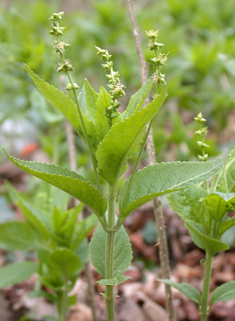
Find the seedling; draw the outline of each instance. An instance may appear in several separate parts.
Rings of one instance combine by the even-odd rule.
[[[172,207],[180,216],[184,221],[196,245],[206,252],[206,258],[202,263],[205,267],[203,286],[202,294],[195,288],[188,284],[184,283],[178,284],[169,280],[160,280],[176,288],[184,294],[198,305],[201,317],[201,321],[205,321],[212,305],[216,302],[229,300],[235,298],[235,281],[228,282],[218,287],[212,294],[209,302],[210,283],[212,268],[212,260],[214,255],[221,251],[228,250],[230,246],[220,240],[224,233],[235,224],[235,217],[229,218],[227,214],[234,211],[235,207],[235,179],[234,175],[235,165],[235,151],[233,150],[229,159],[220,171],[211,182],[210,188],[207,181],[202,184],[198,184],[191,187],[171,194],[168,198]],[[208,146],[205,142],[207,127],[202,127],[195,133],[203,138],[197,144],[202,147],[202,154],[198,156],[200,160],[205,161],[208,156],[205,151]],[[201,113],[194,119],[201,124],[206,121]]]
[[[149,48],[155,52],[153,60],[156,70],[141,89],[131,97],[123,114],[118,111],[119,104],[118,100],[124,93],[118,72],[114,71],[112,58],[107,50],[97,48],[98,54],[104,62],[104,66],[109,82],[109,91],[101,87],[99,93],[95,92],[89,82],[85,79],[82,89],[77,97],[78,85],[71,79],[72,64],[65,56],[65,52],[68,45],[62,39],[64,28],[59,25],[64,13],[52,14],[52,28],[50,32],[55,37],[54,45],[61,58],[56,71],[63,72],[70,81],[66,89],[73,92],[74,100],[70,99],[67,95],[41,79],[26,65],[26,69],[37,87],[48,101],[68,119],[76,131],[86,143],[90,153],[96,180],[96,186],[80,175],[59,166],[19,160],[7,154],[10,160],[21,169],[57,187],[81,201],[97,216],[99,223],[90,244],[90,251],[91,261],[103,278],[98,282],[106,287],[104,295],[106,303],[107,321],[115,321],[114,298],[114,287],[128,279],[124,274],[132,259],[132,252],[130,243],[127,233],[122,225],[126,218],[139,207],[158,196],[177,190],[183,189],[204,181],[219,171],[230,157],[204,163],[196,162],[177,162],[156,164],[145,168],[136,172],[138,165],[152,122],[153,117],[157,114],[167,95],[165,77],[160,71],[166,62],[166,55],[158,52],[163,45],[157,42],[158,31],[151,31],[147,33],[149,40]],[[138,151],[137,160],[130,178],[121,186],[120,177],[127,171],[127,161]],[[153,89],[153,100],[143,108],[144,100]],[[104,183],[104,192],[101,188],[101,178]],[[119,208],[119,214],[117,217],[117,208]]]
[[[68,309],[70,303],[76,303],[76,296],[70,298],[68,295],[75,283],[78,276],[83,268],[88,256],[88,244],[86,236],[97,223],[97,217],[93,214],[78,223],[77,218],[84,205],[80,203],[77,207],[67,210],[67,199],[60,190],[48,189],[44,182],[40,188],[34,202],[29,201],[17,191],[8,183],[8,189],[12,202],[18,205],[24,216],[26,222],[18,221],[11,221],[0,224],[0,243],[3,248],[7,250],[31,251],[32,250],[36,251],[38,259],[38,263],[27,261],[20,263],[15,263],[8,265],[0,270],[0,288],[10,285],[18,283],[27,279],[34,273],[39,274],[39,283],[36,290],[30,293],[30,296],[45,297],[55,304],[57,308],[57,321],[65,321]],[[50,289],[50,293],[42,290],[40,284],[45,286]]]

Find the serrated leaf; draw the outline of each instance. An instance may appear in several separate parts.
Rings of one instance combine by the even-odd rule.
[[[23,170],[57,187],[76,198],[89,207],[95,214],[99,216],[103,216],[106,210],[107,205],[101,193],[88,181],[80,175],[74,172],[60,166],[42,163],[34,162],[30,162],[17,159],[9,155],[5,152],[8,158],[17,166]]]
[[[111,127],[104,139],[98,147],[96,154],[97,159],[98,163],[99,174],[111,185],[115,184],[122,173],[123,169],[128,158],[130,158],[138,149],[140,143],[142,139],[142,133],[144,129],[147,124],[154,116],[158,111],[163,103],[166,97],[166,93],[165,92],[160,95],[143,109],[140,111],[136,112],[127,119],[124,119],[124,121],[119,122]]]
[[[159,281],[164,282],[164,283],[169,285],[177,289],[178,290],[191,300],[196,303],[199,304],[201,303],[201,295],[199,291],[195,288],[192,286],[188,284],[183,282],[184,283],[177,283],[167,279],[159,279]]]
[[[126,270],[129,266],[132,259],[132,251],[130,241],[128,236],[123,226],[122,226],[115,235],[114,256],[114,271],[113,276],[116,277],[122,275]],[[92,264],[94,265],[98,273],[105,278],[105,267],[106,245],[106,240],[107,236],[105,231],[99,223],[94,233],[90,243],[89,250]]]
[[[153,86],[154,82],[154,81],[153,77],[150,77],[144,85],[133,95],[132,96],[125,111],[121,114],[120,113],[120,117],[122,121],[127,118],[128,118],[136,111],[140,110],[148,94]]]
[[[61,91],[56,88],[48,83],[39,78],[26,64],[25,66],[30,76],[39,90],[52,106],[62,113],[72,125],[77,132],[83,137],[84,141],[86,141],[78,111],[77,106],[72,100]],[[97,147],[98,143],[95,133],[93,124],[81,110],[82,116],[86,129],[88,136],[88,138],[92,144],[93,150],[95,151]]]
[[[217,222],[221,220],[221,218],[229,212],[233,212],[235,208],[235,193],[225,193],[215,192],[207,195],[204,201],[206,207],[209,212],[215,220]]]
[[[201,242],[201,246],[199,246],[205,250],[205,251],[209,251],[213,257],[217,252],[230,249],[229,248],[229,246],[227,244],[220,241],[211,237],[205,235],[203,230],[200,226],[200,224],[198,224],[192,221],[188,220],[187,222],[186,220],[186,225],[190,232],[192,231],[197,237]]]
[[[19,221],[9,221],[11,222],[7,222],[0,224],[0,243],[1,247],[7,250],[16,250],[23,251],[35,249],[35,248],[40,247],[41,243],[41,239],[39,235],[28,223]]]
[[[122,283],[128,279],[132,279],[130,278],[132,277],[124,275],[121,275],[117,276],[111,279],[102,279],[98,281],[95,282],[97,283],[104,286],[110,285],[112,286],[116,286]]]
[[[191,220],[202,224],[208,234],[211,230],[211,220],[210,215],[206,208],[202,199],[207,196],[207,192],[202,186],[198,185],[194,185],[194,186],[171,193],[168,197],[169,202],[173,209],[184,221]]]
[[[34,273],[38,273],[38,264],[34,262],[31,262],[27,261],[25,262],[15,263],[5,266],[0,269],[0,289],[2,289],[8,286],[14,285],[24,281],[30,278]]]
[[[219,302],[231,300],[235,298],[235,281],[230,281],[216,288],[212,294],[210,304],[211,305],[217,302]]]
[[[70,250],[66,248],[58,248],[52,252],[48,259],[48,262],[59,270],[61,271],[65,278],[69,278],[70,277],[76,272],[79,270],[81,263],[79,258]]]
[[[124,218],[137,208],[158,196],[182,189],[204,181],[219,171],[222,166],[226,163],[228,157],[208,162],[180,162],[162,163],[148,166],[143,169],[138,171],[134,176],[128,196],[126,196],[129,181],[126,182],[122,188],[120,194],[119,206],[122,217]],[[126,204],[123,204],[124,200]]]
[[[71,247],[71,249],[75,251],[84,239],[95,226],[98,222],[97,218],[94,214],[90,214],[86,219],[84,219],[80,222],[76,223],[74,231],[72,235],[70,247]]]

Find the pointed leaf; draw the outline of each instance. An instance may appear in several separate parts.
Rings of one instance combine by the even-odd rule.
[[[217,302],[226,301],[231,300],[235,298],[235,281],[230,281],[216,288],[212,294],[210,304],[211,305]]]
[[[123,218],[132,212],[137,208],[158,196],[182,189],[204,181],[219,171],[222,166],[226,163],[228,157],[214,161],[206,162],[180,162],[162,163],[148,166],[142,170],[139,170],[134,176],[128,196],[126,197],[128,182],[128,180],[121,189],[120,196],[119,207]],[[126,204],[123,204],[124,200]]]
[[[231,218],[228,218],[227,216],[226,220],[221,223],[219,229],[219,235],[221,236],[229,229],[233,226],[235,225],[235,216]]]
[[[213,256],[218,252],[229,249],[229,246],[225,243],[211,237],[205,235],[203,230],[200,226],[200,225],[192,221],[188,220],[186,223],[186,225],[190,232],[191,232],[196,235],[197,238],[201,241],[201,245],[200,247],[204,249],[206,251],[210,251],[211,255]]]
[[[96,102],[96,111],[94,117],[95,127],[98,137],[99,142],[101,142],[103,140],[109,129],[109,126],[108,119],[105,115],[105,110],[110,104],[111,97],[110,95],[104,87],[100,87],[100,91]]]
[[[30,278],[34,273],[38,273],[38,264],[34,262],[27,261],[25,262],[15,263],[5,266],[0,269],[0,289],[2,289],[8,286],[14,285],[24,281]]]
[[[166,93],[163,93],[143,109],[140,111],[136,112],[127,119],[124,119],[124,121],[119,122],[111,127],[104,139],[100,144],[97,150],[96,156],[98,161],[99,174],[110,184],[113,185],[118,179],[122,173],[123,166],[124,166],[128,158],[132,156],[134,152],[138,150],[140,142],[137,137],[143,138],[139,135],[141,135],[143,130],[147,124],[154,116],[158,111],[163,103],[166,97]]]
[[[122,275],[126,270],[129,266],[132,259],[132,251],[130,241],[128,236],[123,226],[119,230],[115,235],[114,258],[114,277]],[[94,265],[97,271],[101,276],[105,277],[105,267],[106,245],[106,233],[99,223],[94,234],[90,243],[89,250],[92,264]]]
[[[30,76],[39,90],[52,106],[62,113],[72,125],[77,132],[83,137],[84,141],[86,141],[78,111],[77,106],[71,99],[62,92],[53,86],[39,78],[26,64],[25,66]],[[81,111],[83,120],[87,131],[88,137],[92,144],[94,150],[96,150],[98,143],[95,138],[94,131],[94,127],[92,123],[83,112],[81,109]]]
[[[127,118],[128,118],[136,111],[140,110],[148,94],[153,86],[154,82],[153,76],[147,80],[147,81],[131,98],[126,109],[120,116],[122,121]]]
[[[22,251],[31,250],[41,246],[42,241],[39,235],[28,223],[19,221],[14,221],[10,222],[7,222],[0,224],[0,243],[1,247],[7,250],[17,250]]]
[[[159,279],[159,281],[164,282],[164,283],[169,285],[177,289],[178,290],[191,300],[196,303],[199,304],[201,303],[201,295],[199,291],[195,288],[192,286],[188,284],[183,282],[184,283],[177,283],[167,279]]]
[[[65,168],[55,165],[48,164],[35,162],[30,162],[17,159],[9,155],[5,152],[9,159],[17,166],[23,170],[57,187],[71,195],[79,200],[86,205],[96,214],[103,217],[107,207],[106,202],[103,198],[101,193],[88,181],[80,175]]]

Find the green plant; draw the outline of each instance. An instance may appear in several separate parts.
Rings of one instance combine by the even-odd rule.
[[[184,283],[178,284],[169,280],[160,280],[176,288],[193,301],[198,304],[201,317],[201,321],[205,321],[212,305],[216,302],[229,300],[235,298],[235,290],[234,292],[235,281],[228,282],[220,286],[213,292],[209,303],[208,301],[210,289],[210,281],[211,277],[213,256],[221,251],[228,250],[230,246],[221,240],[225,232],[230,228],[235,225],[235,217],[229,218],[228,214],[234,211],[235,207],[235,179],[234,175],[235,153],[233,150],[229,159],[212,181],[209,188],[207,180],[202,184],[198,184],[191,187],[171,194],[168,198],[172,207],[184,221],[196,245],[205,251],[206,255],[206,259],[201,262],[205,267],[203,286],[202,294],[195,288],[188,284]],[[202,155],[198,155],[199,159],[205,162],[208,157],[204,149],[210,147],[205,143],[205,139],[207,132],[207,127],[201,127],[195,134],[200,135],[202,139],[198,144],[202,150]],[[206,121],[200,113],[195,119],[198,123],[202,124]]]
[[[106,290],[103,295],[106,301],[107,321],[115,321],[114,304],[114,287],[129,278],[123,274],[131,262],[132,256],[131,246],[126,232],[122,225],[125,220],[135,209],[156,197],[173,191],[182,189],[204,181],[219,171],[229,157],[204,163],[196,162],[178,162],[155,164],[136,172],[140,158],[146,142],[153,118],[157,113],[167,96],[166,91],[165,76],[160,72],[166,61],[166,55],[158,52],[163,44],[157,42],[158,32],[151,31],[147,33],[149,40],[149,48],[154,51],[156,55],[152,60],[156,70],[141,89],[131,97],[123,114],[118,112],[118,98],[124,94],[118,72],[114,71],[111,56],[108,51],[98,48],[98,53],[105,62],[104,66],[109,80],[109,92],[101,86],[99,93],[95,92],[89,82],[85,79],[83,87],[77,97],[78,86],[73,81],[70,73],[73,69],[71,62],[65,58],[65,51],[68,46],[61,38],[64,28],[59,25],[64,13],[56,13],[51,16],[52,24],[51,34],[55,36],[54,46],[60,55],[61,60],[58,65],[57,71],[63,72],[69,80],[67,90],[72,93],[74,100],[48,83],[39,78],[30,68],[26,66],[28,72],[37,87],[48,101],[68,119],[76,131],[83,139],[88,146],[96,179],[96,187],[83,177],[74,172],[59,166],[19,160],[7,154],[8,158],[16,165],[23,170],[55,186],[76,198],[86,205],[98,217],[99,224],[90,243],[90,252],[92,263],[103,278],[99,283],[105,286]],[[120,178],[127,170],[127,161],[136,151],[138,154],[134,168],[129,179],[123,184]],[[150,91],[154,88],[153,100],[143,108],[144,101]],[[117,204],[119,208],[119,216],[116,215]],[[105,188],[100,188],[103,183]]]
[[[26,222],[18,221],[10,221],[0,224],[0,243],[2,248],[10,251],[14,250],[23,251],[36,251],[38,259],[38,263],[27,261],[20,263],[13,263],[1,269],[0,270],[0,288],[19,283],[29,278],[33,273],[37,273],[39,277],[34,291],[28,295],[37,297],[41,296],[48,299],[56,305],[57,309],[57,321],[65,321],[69,305],[76,303],[76,294],[73,298],[67,295],[73,287],[88,258],[88,243],[86,237],[91,230],[97,223],[97,217],[93,214],[78,223],[77,218],[83,207],[83,203],[67,211],[68,199],[65,194],[51,186],[49,189],[44,182],[39,188],[37,195],[33,202],[29,201],[16,190],[7,182],[8,189],[12,202],[16,204],[20,209],[24,216]],[[41,289],[41,285],[45,286],[51,291],[50,293]]]

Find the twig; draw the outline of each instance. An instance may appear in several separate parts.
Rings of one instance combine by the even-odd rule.
[[[98,321],[98,319],[96,313],[94,298],[95,296],[95,292],[92,280],[91,264],[90,264],[89,260],[88,260],[85,265],[85,272],[88,285],[88,302],[92,311],[93,319],[93,321]],[[68,146],[69,156],[70,166],[72,171],[77,171],[75,152],[74,136],[73,129],[71,125],[67,119],[65,121],[66,135]],[[65,86],[64,81],[64,76],[60,76],[61,90],[66,94]],[[73,198],[73,205],[76,206],[80,203],[77,199]],[[84,218],[83,211],[82,212],[80,218],[82,219]]]
[[[163,212],[162,207],[161,200],[159,197],[154,199],[153,204],[154,212],[157,228],[158,234],[158,238],[160,261],[162,273],[162,277],[164,278],[170,279],[170,271],[169,256],[165,231],[164,222]],[[147,66],[142,49],[141,43],[136,20],[131,0],[127,0],[130,18],[131,19],[132,29],[135,40],[136,47],[139,61],[141,72],[141,80],[143,86],[147,80],[148,74],[148,70]],[[169,317],[169,321],[175,321],[175,316],[173,302],[173,298],[171,288],[169,285],[165,284],[166,298],[166,307]],[[150,164],[155,164],[156,162],[153,140],[152,130],[151,130],[148,137],[147,144],[147,151]],[[149,103],[149,97],[146,98],[145,104]]]

